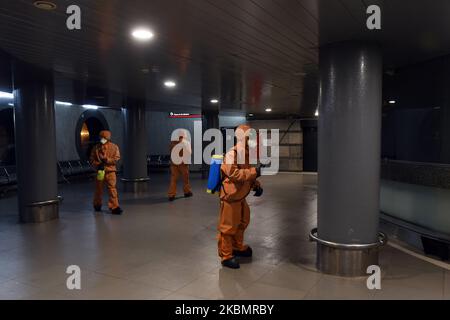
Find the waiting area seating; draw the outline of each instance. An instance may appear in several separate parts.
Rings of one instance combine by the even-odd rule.
[[[16,167],[14,166],[0,166],[0,196],[8,191],[15,189],[17,186],[17,174]]]
[[[64,180],[62,181],[67,182],[72,178],[76,178],[92,176],[95,174],[95,170],[87,160],[72,160],[68,161],[58,161],[58,181]]]
[[[95,176],[96,171],[87,160],[72,160],[68,161],[61,161],[57,162],[58,183],[68,183],[72,180],[85,178],[89,178]],[[6,192],[17,188],[17,183],[16,166],[0,166],[0,193],[3,194]],[[167,170],[170,166],[170,155],[147,155],[147,164],[149,171],[152,170],[156,171]]]
[[[87,160],[71,160],[69,161],[59,161],[57,164],[58,182],[69,182],[70,179],[79,178],[84,178],[91,177],[95,175],[95,170],[90,164]],[[0,194],[3,194],[9,191],[13,190],[17,188],[17,171],[16,166],[0,166]]]
[[[170,167],[171,161],[171,156],[169,155],[147,155],[147,168],[150,173],[150,171],[157,172],[161,172],[168,171]],[[195,172],[200,173],[202,172],[203,167],[202,165],[198,165],[192,164],[189,168],[191,173]]]
[[[150,170],[161,169],[166,169],[170,167],[170,155],[148,155],[147,158],[147,165]]]

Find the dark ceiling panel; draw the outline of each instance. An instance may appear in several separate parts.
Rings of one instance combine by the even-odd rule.
[[[306,23],[307,20],[301,20],[304,16],[308,17],[303,8],[299,6],[293,6],[293,3],[298,4],[298,2],[286,1],[278,1],[270,0],[260,1],[251,0],[244,2],[240,2],[242,7],[245,3],[249,11],[255,14],[258,18],[269,26],[281,31],[281,36],[288,39],[289,42],[293,42],[303,51],[308,51],[317,44],[318,34],[318,30],[313,26]],[[317,25],[317,21],[311,21],[311,23]]]
[[[60,97],[81,97],[86,95],[73,93],[74,88],[99,88],[108,90],[116,95],[146,95],[150,108],[164,108],[172,106],[202,107],[207,105],[209,97],[220,97],[222,108],[242,112],[262,113],[268,105],[278,114],[302,114],[301,107],[313,113],[315,106],[314,99],[304,98],[316,86],[309,84],[318,64],[318,46],[326,43],[356,39],[377,41],[383,49],[386,67],[395,67],[450,53],[450,30],[445,12],[450,12],[450,1],[444,0],[244,0],[59,0],[57,11],[45,11],[34,8],[32,0],[0,0],[0,49],[14,57],[56,70]],[[65,8],[75,2],[82,8],[82,31],[67,31]],[[366,6],[377,3],[382,9],[382,31],[369,31],[366,27]],[[130,30],[140,24],[148,25],[154,29],[156,36],[153,42],[146,44],[136,43],[130,36]],[[175,79],[178,84],[176,90],[167,91],[161,83],[168,78]],[[7,78],[4,71],[0,82]],[[83,83],[77,87],[72,82]]]
[[[320,24],[320,44],[356,39],[375,41],[379,43],[383,53],[386,68],[392,68],[422,61],[450,53],[450,28],[448,28],[448,12],[450,12],[450,0],[435,0],[431,1],[417,0],[344,0],[333,1],[325,0],[319,0]],[[367,18],[366,9],[368,5],[377,5],[381,7],[382,30],[367,30],[366,23]]]
[[[292,73],[302,73],[305,65],[317,63],[317,34],[318,27],[310,1],[244,1],[194,0],[154,0],[104,1],[80,0],[76,2],[82,8],[82,31],[68,31],[65,27],[65,8],[74,1],[58,1],[58,9],[50,12],[36,9],[29,0],[7,1],[0,9],[0,47],[15,57],[58,71],[59,77],[88,83],[87,87],[102,88],[133,95],[146,92],[147,98],[154,106],[159,100],[161,105],[174,104],[201,107],[201,97],[207,94],[221,97],[224,108],[259,111],[270,105],[281,113],[297,112],[302,91],[302,78]],[[155,41],[147,45],[137,44],[129,37],[130,30],[138,24],[148,24],[155,29],[156,36]],[[169,92],[160,84],[167,78],[175,78],[179,85],[176,90]],[[61,96],[72,97],[73,86],[60,85]],[[216,77],[204,79],[203,70],[215,70]],[[294,9],[287,10],[288,5]]]

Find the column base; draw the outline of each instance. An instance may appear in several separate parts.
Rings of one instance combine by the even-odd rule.
[[[136,194],[148,192],[149,188],[149,178],[145,178],[131,179],[122,178],[124,192],[130,193],[134,193]]]
[[[377,248],[362,250],[350,250],[333,248],[317,243],[317,257],[316,266],[319,271],[325,274],[348,277],[354,277],[367,276],[367,268],[372,265],[378,265],[378,257],[379,249]]]
[[[313,229],[310,235],[310,239],[317,242],[317,255],[316,266],[319,271],[325,274],[348,277],[356,277],[367,276],[367,268],[372,265],[378,265],[378,259],[380,247],[384,245],[387,241],[386,236],[381,232],[379,236],[379,242],[370,244],[340,244],[322,240],[316,237],[317,229]]]
[[[41,223],[57,219],[59,218],[59,200],[52,200],[48,201],[40,202],[29,204],[21,208],[20,219],[20,223]]]

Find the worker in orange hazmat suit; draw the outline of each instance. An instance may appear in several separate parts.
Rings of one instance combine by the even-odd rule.
[[[188,198],[193,196],[190,184],[189,177],[189,165],[185,159],[190,159],[192,152],[191,145],[187,138],[187,133],[183,130],[179,130],[179,141],[171,141],[170,147],[171,157],[170,173],[171,175],[170,180],[170,184],[168,194],[169,201],[174,201],[176,196],[177,181],[181,175],[183,181],[183,185],[184,197]],[[174,155],[175,156],[180,159],[173,159]],[[176,147],[175,154],[172,153]]]
[[[249,164],[249,136],[251,128],[247,125],[241,125],[236,129],[237,142],[235,146],[228,151],[221,166],[222,185],[220,193],[220,212],[218,228],[218,253],[221,258],[223,266],[235,269],[240,267],[236,257],[252,257],[252,248],[244,244],[244,233],[250,221],[250,209],[247,203],[246,198],[251,191],[255,191],[255,196],[261,196],[263,191],[260,184],[256,179],[261,175],[261,166],[253,167]],[[241,134],[237,133],[240,129]],[[252,148],[257,147],[253,145]]]
[[[103,187],[106,182],[109,198],[108,206],[112,214],[120,215],[124,211],[119,207],[118,195],[116,185],[116,175],[117,169],[116,165],[120,158],[120,152],[118,146],[111,142],[111,131],[100,131],[100,143],[95,146],[92,150],[90,160],[91,164],[98,170],[104,170],[104,179],[95,179],[95,188],[94,201],[93,203],[95,211],[101,211],[102,207],[102,203]]]

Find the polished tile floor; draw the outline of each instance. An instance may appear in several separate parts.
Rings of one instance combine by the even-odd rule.
[[[180,198],[171,204],[165,200],[168,178],[167,174],[153,174],[150,193],[140,196],[121,193],[122,206],[125,211],[123,216],[93,213],[91,206],[92,182],[82,182],[59,186],[64,199],[59,220],[37,225],[21,225],[17,223],[16,197],[0,199],[0,299],[450,299],[450,272],[418,259],[388,246],[381,252],[382,290],[368,291],[365,279],[348,279],[323,275],[314,270],[315,244],[308,241],[308,232],[315,226],[317,182],[316,175],[288,174],[262,178],[265,190],[263,198],[248,198],[252,209],[252,221],[247,233],[247,240],[254,250],[254,260],[243,262],[240,270],[222,269],[216,254],[216,228],[218,209],[218,198],[205,193],[205,182],[194,175],[192,180],[195,196],[189,199]],[[81,269],[81,291],[69,291],[66,286],[66,267],[77,264]]]

